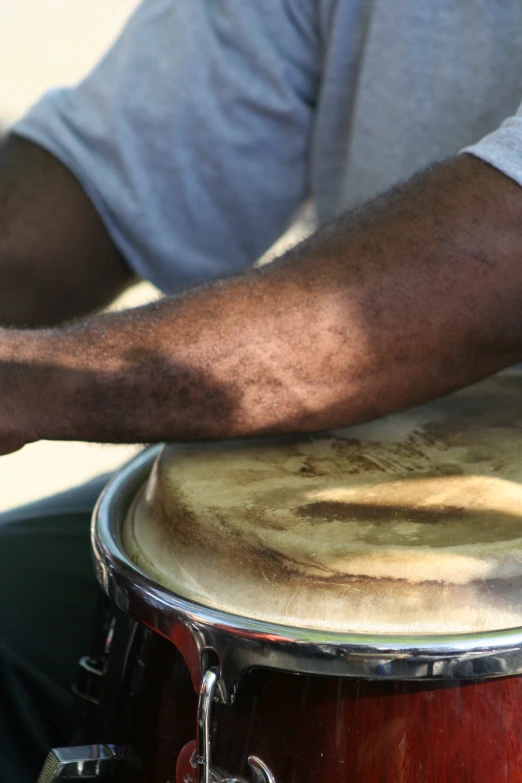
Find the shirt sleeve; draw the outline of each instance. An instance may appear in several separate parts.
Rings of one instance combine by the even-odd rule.
[[[462,152],[472,154],[493,166],[522,186],[522,103],[515,115],[506,119],[497,130],[487,135],[478,142],[463,149]]]
[[[314,2],[307,0],[143,0],[114,45],[92,73],[75,88],[49,91],[11,130],[49,150],[75,174],[98,211],[114,241],[137,274],[166,291],[240,270],[260,256],[283,231],[292,215],[308,194],[309,148],[318,84],[318,46]]]

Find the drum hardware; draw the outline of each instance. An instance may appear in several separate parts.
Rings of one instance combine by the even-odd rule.
[[[100,594],[98,606],[98,617],[103,617],[92,645],[91,654],[81,658],[78,665],[77,678],[73,688],[73,693],[77,699],[95,705],[99,705],[102,694],[104,678],[106,674],[110,652],[114,635],[116,620],[111,610],[110,603],[104,595]]]
[[[98,742],[101,737],[92,735],[90,727],[97,723],[99,707],[105,690],[109,657],[115,626],[115,618],[109,614],[109,603],[103,595],[98,607],[98,618],[100,622],[92,647],[90,655],[82,657],[78,663],[76,679],[71,688],[75,698],[75,716],[74,720],[75,730],[71,739],[74,744],[78,746],[86,742]]]
[[[91,780],[103,783],[115,783],[119,781],[123,783],[131,783],[138,780],[140,765],[134,753],[133,749],[128,746],[100,745],[88,745],[53,749],[48,755],[38,779],[37,783],[53,783],[59,781]]]
[[[210,783],[211,779],[211,708],[219,678],[219,672],[217,668],[212,668],[207,671],[203,677],[199,693],[197,719],[196,762],[198,766],[197,783]]]
[[[190,762],[191,767],[196,770],[196,783],[247,783],[244,779],[235,777],[222,777],[211,765],[211,709],[212,703],[217,697],[219,678],[219,670],[215,667],[208,669],[203,677],[200,689],[198,703],[196,748]],[[275,783],[275,778],[265,764],[257,757],[252,755],[247,758],[253,777],[253,783]],[[184,775],[184,783],[192,783],[190,776]]]
[[[89,656],[83,656],[78,663],[77,677],[76,681],[72,688],[75,697],[93,704],[98,705],[100,701],[103,687],[103,679],[105,675],[105,667],[96,666],[92,661]]]
[[[121,679],[119,675],[122,670],[121,664],[116,667],[117,671],[112,672],[110,661],[115,659],[133,634],[134,624],[126,615],[122,616],[100,590],[96,616],[95,633],[89,654],[80,659],[72,689],[75,699],[71,745],[76,746],[106,742],[114,742],[111,728],[114,718],[110,705],[115,704]],[[118,740],[118,744],[128,742],[124,739]]]

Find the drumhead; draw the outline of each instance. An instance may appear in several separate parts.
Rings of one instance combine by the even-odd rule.
[[[519,438],[522,425],[522,372],[513,369],[425,406],[367,424],[319,436],[166,446],[158,456],[150,477],[128,512],[121,536],[125,550],[134,563],[157,583],[190,600],[218,610],[287,626],[366,634],[444,634],[481,632],[522,626],[522,451]]]

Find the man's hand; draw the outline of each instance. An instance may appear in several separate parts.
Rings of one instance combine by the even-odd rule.
[[[133,311],[102,316],[53,330],[1,332],[0,403],[3,376],[16,379],[5,401],[12,430],[6,432],[7,443],[36,438],[129,442],[217,438],[298,430],[316,430],[355,423],[424,401],[474,381],[518,360],[522,357],[522,190],[500,173],[470,156],[461,156],[418,177],[355,214],[341,218],[268,267]]]

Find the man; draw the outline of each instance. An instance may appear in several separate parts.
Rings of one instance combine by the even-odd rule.
[[[522,94],[522,9],[519,4],[432,2],[428,0],[257,0],[248,4],[231,0],[145,0],[108,56],[78,89],[48,94],[13,130],[0,154],[0,318],[6,326],[0,333],[0,441],[3,454],[39,438],[131,442],[216,438],[295,430],[315,430],[362,421],[449,391],[519,360],[522,352],[522,190],[522,119],[515,116],[495,130],[515,109]],[[98,485],[7,515],[0,533],[2,608],[0,763],[2,780],[33,781],[48,746],[68,742],[71,682],[77,657],[88,648],[93,587],[88,548],[88,519]],[[306,197],[314,199],[321,223],[343,215],[272,266],[210,284],[211,280],[245,269],[271,244]],[[138,277],[148,277],[171,296],[146,308],[110,315],[91,315]],[[450,158],[361,208],[362,204],[430,163]]]

